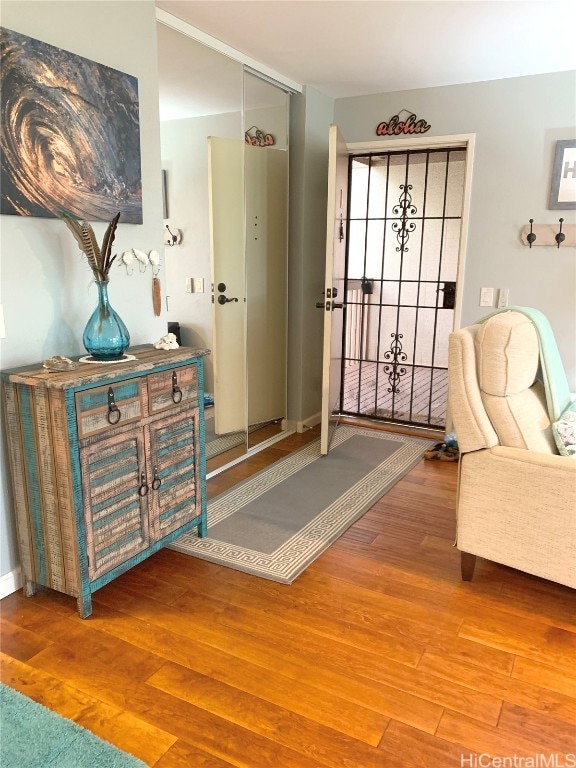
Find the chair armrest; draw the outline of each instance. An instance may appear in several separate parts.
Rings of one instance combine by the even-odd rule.
[[[521,471],[521,468],[538,468],[539,472],[551,472],[559,483],[559,477],[565,474],[569,477],[572,476],[574,482],[576,483],[576,459],[568,456],[563,456],[555,454],[543,453],[518,448],[501,446],[495,446],[488,451],[496,460],[502,460],[512,463],[506,465],[514,470],[514,464],[517,464],[516,470]],[[576,484],[574,489],[576,494]]]

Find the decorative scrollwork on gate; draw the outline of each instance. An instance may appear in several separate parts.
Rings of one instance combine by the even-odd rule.
[[[384,366],[384,371],[387,375],[390,386],[387,390],[390,393],[398,393],[399,389],[398,384],[402,376],[406,375],[407,369],[401,364],[407,361],[407,355],[402,350],[402,344],[400,340],[404,337],[402,333],[391,333],[392,342],[390,346],[390,350],[386,352],[383,356],[386,361],[392,361]]]
[[[410,234],[416,229],[416,222],[408,220],[408,216],[415,216],[417,212],[417,207],[413,204],[410,192],[412,185],[400,185],[401,194],[399,199],[399,203],[393,207],[392,211],[394,215],[399,217],[399,221],[392,222],[392,229],[396,234],[398,245],[395,250],[403,254],[409,250],[407,246]]]

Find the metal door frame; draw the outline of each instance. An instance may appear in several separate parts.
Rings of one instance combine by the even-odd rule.
[[[360,155],[368,153],[377,153],[400,152],[408,150],[424,151],[460,147],[466,150],[466,159],[459,245],[459,255],[456,282],[456,300],[453,312],[453,330],[459,329],[461,325],[463,289],[467,248],[474,154],[475,134],[460,134],[444,136],[385,140],[347,144],[349,156]],[[447,413],[446,425],[448,428],[450,417]],[[344,347],[345,341],[344,336],[342,342]]]

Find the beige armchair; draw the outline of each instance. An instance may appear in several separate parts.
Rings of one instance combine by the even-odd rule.
[[[539,364],[539,341],[534,325],[526,315],[516,311],[498,313],[482,323],[453,332],[449,341],[449,410],[461,453],[458,488],[456,545],[461,552],[462,579],[472,580],[477,555],[576,589],[576,458],[559,455],[553,438],[544,387],[536,378]]]

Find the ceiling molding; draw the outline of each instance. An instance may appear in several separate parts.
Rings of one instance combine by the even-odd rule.
[[[302,93],[303,89],[302,84],[296,82],[256,60],[248,56],[188,23],[169,13],[156,7],[156,17],[157,21],[213,49],[246,66],[256,74],[259,74],[283,87],[293,92]]]

